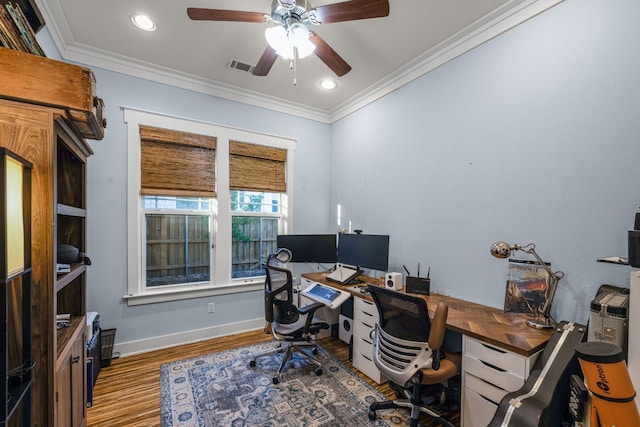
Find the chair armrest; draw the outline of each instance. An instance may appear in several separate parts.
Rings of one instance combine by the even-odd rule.
[[[298,309],[298,312],[302,315],[307,315],[306,320],[304,328],[304,332],[308,333],[312,326],[313,325],[317,325],[321,329],[325,329],[329,327],[328,323],[324,322],[317,324],[313,324],[314,317],[314,313],[319,309],[325,307],[325,305],[318,302],[316,302],[305,306]]]
[[[432,369],[438,370],[440,366],[441,349],[444,339],[446,324],[448,313],[448,305],[443,302],[439,302],[436,308],[431,324],[431,330],[429,335],[428,344],[433,353],[432,365]]]
[[[325,305],[319,302],[316,302],[305,306],[298,309],[299,314],[312,314],[319,309],[325,307]]]

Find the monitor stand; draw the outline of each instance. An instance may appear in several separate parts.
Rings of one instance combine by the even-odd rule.
[[[327,280],[335,282],[344,285],[349,283],[358,276],[362,274],[362,270],[356,268],[352,268],[342,265],[338,265],[335,270],[325,277]]]

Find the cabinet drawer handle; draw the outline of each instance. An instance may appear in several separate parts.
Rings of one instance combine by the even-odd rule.
[[[71,363],[73,363],[74,364],[79,362],[80,358],[80,356],[74,356],[73,358],[72,356]]]
[[[480,344],[483,346],[489,349],[503,354],[507,353],[506,351],[501,349],[490,346],[483,343]]]
[[[481,363],[490,368],[496,370],[500,372],[506,372],[506,370],[498,367],[487,362],[480,360]]]
[[[361,353],[361,356],[366,359],[370,362],[372,362],[372,359],[369,357]]]
[[[499,405],[499,403],[495,402],[487,397],[480,394],[479,395],[480,397],[490,403],[494,405]]]

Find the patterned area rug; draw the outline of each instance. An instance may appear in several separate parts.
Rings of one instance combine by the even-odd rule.
[[[317,377],[314,372],[315,366],[310,364],[301,356],[297,356],[289,363],[280,383],[273,386],[272,379],[279,366],[280,354],[258,358],[256,368],[248,367],[252,356],[274,348],[276,344],[269,342],[202,356],[161,366],[161,385],[162,427],[255,426],[394,426],[407,425],[407,415],[393,410],[378,411],[378,420],[371,422],[368,418],[368,409],[371,402],[384,399],[384,396],[364,381],[355,373],[319,346],[317,357],[323,364],[323,374]]]

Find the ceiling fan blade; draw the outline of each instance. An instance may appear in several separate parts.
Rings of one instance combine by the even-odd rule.
[[[197,8],[187,8],[187,15],[193,20],[227,21],[238,22],[251,22],[262,23],[266,22],[265,13],[215,9]]]
[[[320,37],[316,34],[312,33],[309,39],[316,47],[314,52],[336,75],[340,77],[346,74],[351,70],[351,66]]]
[[[316,17],[322,24],[372,18],[385,17],[389,15],[389,4],[388,0],[352,0],[331,4],[315,8]]]
[[[275,50],[269,46],[267,46],[260,59],[254,68],[252,74],[256,76],[266,76],[274,64],[278,56]]]

